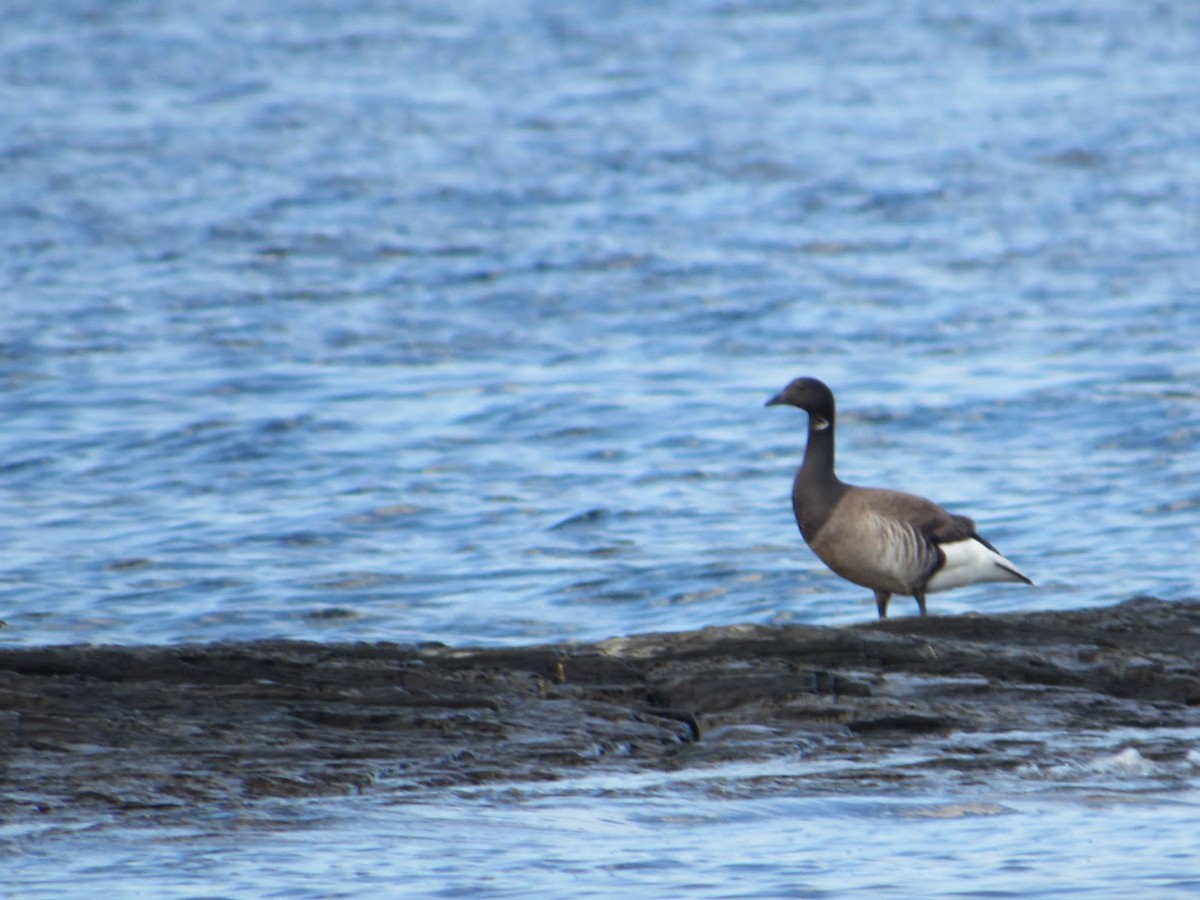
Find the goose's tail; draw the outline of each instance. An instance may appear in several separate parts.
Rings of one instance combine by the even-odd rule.
[[[1026,576],[1012,563],[981,538],[974,537],[963,540],[941,544],[938,548],[942,551],[943,562],[926,584],[926,592],[943,591],[972,584],[990,582],[1020,582],[1032,585],[1033,581]]]

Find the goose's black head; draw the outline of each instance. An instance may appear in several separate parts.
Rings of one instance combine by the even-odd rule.
[[[792,381],[779,393],[767,401],[766,405],[791,405],[808,412],[814,423],[823,421],[827,427],[833,423],[835,416],[835,405],[833,393],[827,385],[817,379],[803,376]]]

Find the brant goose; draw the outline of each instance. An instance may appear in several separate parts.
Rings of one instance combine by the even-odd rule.
[[[1032,582],[978,533],[971,518],[951,514],[926,498],[894,491],[854,486],[842,482],[834,472],[835,401],[831,388],[815,378],[797,378],[765,405],[792,405],[809,413],[807,444],[802,464],[794,480],[792,497],[794,513],[803,538],[817,556],[839,576],[874,591],[879,617],[885,619],[892,594],[914,596],[921,615],[926,615],[926,594],[981,582]]]

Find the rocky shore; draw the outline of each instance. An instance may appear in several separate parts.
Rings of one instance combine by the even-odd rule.
[[[1200,602],[1137,598],[1112,607],[1067,612],[895,619],[849,627],[735,626],[611,639],[600,643],[486,649],[381,643],[345,645],[271,641],[158,647],[70,646],[0,650],[0,816],[183,811],[198,804],[251,804],[263,798],[326,796],[378,790],[403,796],[489,783],[560,779],[586,771],[683,770],[736,761],[795,760],[806,791],[916,786],[933,771],[977,782],[1029,763],[1050,746],[1067,755],[1124,729],[1146,759],[1171,760],[1195,751],[1177,732],[1200,725]]]

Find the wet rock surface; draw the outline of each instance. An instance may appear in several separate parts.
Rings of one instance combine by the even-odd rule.
[[[1180,731],[1200,727],[1200,602],[1138,598],[1110,608],[997,616],[902,618],[850,627],[734,626],[612,639],[600,643],[485,649],[379,644],[333,645],[277,641],[160,647],[75,646],[0,650],[0,812],[7,818],[31,814],[186,810],[198,804],[247,804],[263,798],[327,796],[374,790],[406,795],[492,783],[560,779],[586,771],[683,770],[739,761],[795,760],[795,788],[814,791],[917,784],[934,773],[979,784],[1053,752],[1065,757],[1125,734],[1147,760],[1183,758],[1195,744]]]

